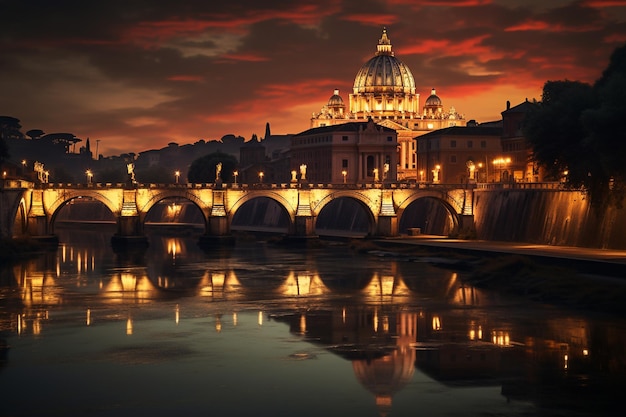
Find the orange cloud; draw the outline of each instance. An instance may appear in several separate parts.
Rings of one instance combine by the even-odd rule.
[[[427,6],[457,7],[467,7],[482,6],[491,4],[494,2],[491,0],[426,0],[417,2],[413,0],[392,0],[388,2],[395,5],[398,5]]]
[[[269,61],[269,58],[254,54],[225,54],[221,57],[226,60],[238,61],[247,62],[258,62]]]
[[[356,22],[364,24],[377,26],[384,25],[390,25],[397,22],[398,16],[390,14],[370,14],[364,13],[362,14],[352,14],[348,16],[345,16],[341,19],[348,21]]]
[[[174,75],[167,78],[167,79],[171,81],[178,81],[193,82],[204,81],[204,78],[200,76],[188,75]]]

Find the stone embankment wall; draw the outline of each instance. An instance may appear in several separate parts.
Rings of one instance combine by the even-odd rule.
[[[474,199],[474,219],[478,239],[504,241],[511,241],[544,244],[614,249],[626,249],[626,208],[618,209],[613,207],[598,213],[590,207],[589,202],[585,194],[581,192],[553,190],[529,190],[502,189],[498,190],[475,190]]]

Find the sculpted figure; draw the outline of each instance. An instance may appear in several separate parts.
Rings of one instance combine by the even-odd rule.
[[[301,180],[305,180],[306,178],[306,173],[307,165],[305,164],[301,164],[300,167]]]

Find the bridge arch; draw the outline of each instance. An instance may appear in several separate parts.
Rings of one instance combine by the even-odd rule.
[[[267,199],[275,203],[279,209],[286,217],[288,223],[286,228],[288,233],[292,232],[295,227],[295,216],[296,208],[292,206],[291,202],[287,199],[280,195],[275,193],[265,193],[254,195],[246,193],[232,204],[227,212],[228,219],[230,226],[237,226],[235,223],[236,218],[246,204],[252,204],[254,200]]]
[[[21,236],[26,234],[28,225],[27,222],[27,204],[25,198],[22,196],[14,207],[12,207],[9,219],[13,221],[9,225],[9,235],[14,237]]]
[[[54,233],[54,228],[60,213],[62,212],[62,210],[76,200],[79,200],[84,198],[89,200],[94,201],[100,204],[108,210],[111,215],[112,220],[116,218],[116,214],[112,211],[110,207],[103,203],[103,202],[93,198],[80,195],[76,195],[64,201],[59,205],[56,208],[50,215],[49,225],[51,233],[55,234]]]
[[[176,189],[172,190],[168,190],[163,191],[146,193],[146,195],[142,197],[137,196],[137,209],[140,217],[140,221],[143,223],[148,212],[160,202],[167,199],[180,199],[188,201],[192,203],[199,208],[203,215],[205,226],[206,228],[207,220],[207,214],[211,207],[206,203],[203,200],[200,196],[185,190],[180,190]]]
[[[201,199],[194,195],[189,193],[171,194],[160,193],[154,196],[145,204],[138,208],[140,229],[143,230],[150,214],[161,202],[168,201],[172,201],[172,208],[176,213],[171,214],[174,218],[180,212],[182,204],[178,204],[176,203],[190,202],[201,214],[204,231],[206,233],[208,225],[207,220],[207,206]]]
[[[335,203],[342,199],[346,199],[357,203],[359,207],[363,208],[365,214],[368,222],[368,229],[366,233],[368,235],[374,235],[376,232],[376,218],[374,206],[377,203],[363,193],[351,191],[339,191],[327,195],[311,207],[316,217],[316,231],[318,228],[318,221],[320,220],[320,216],[325,209],[330,209],[331,204]]]
[[[113,214],[117,216],[121,209],[121,205],[113,201],[101,192],[93,191],[86,189],[78,189],[60,194],[58,196],[51,204],[47,205],[47,210],[49,214],[51,223],[52,223],[59,210],[70,201],[80,197],[90,198],[104,204]]]
[[[399,232],[402,233],[406,232],[408,228],[415,227],[420,227],[424,233],[441,234],[446,235],[455,230],[458,230],[460,223],[460,215],[448,199],[445,193],[433,191],[429,191],[410,195],[402,201],[398,202],[397,212]],[[419,203],[434,204],[439,206],[446,214],[448,218],[448,224],[441,230],[437,233],[433,233],[433,225],[427,223],[431,221],[429,218],[419,219],[424,220],[426,224],[421,223],[415,224],[409,217],[413,208]],[[428,210],[431,215],[434,213],[430,210]]]

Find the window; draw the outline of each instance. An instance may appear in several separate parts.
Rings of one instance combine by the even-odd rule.
[[[456,148],[457,144],[456,140],[451,140],[450,145],[451,148]]]
[[[387,139],[388,142],[392,142],[393,141],[393,137],[392,136],[388,136]]]
[[[348,161],[347,159],[343,159],[342,162],[342,168],[348,168]]]
[[[467,147],[469,148],[473,148],[473,142],[472,140],[468,140],[467,143]]]
[[[346,135],[342,136],[342,141],[348,141],[348,137],[349,136]]]

